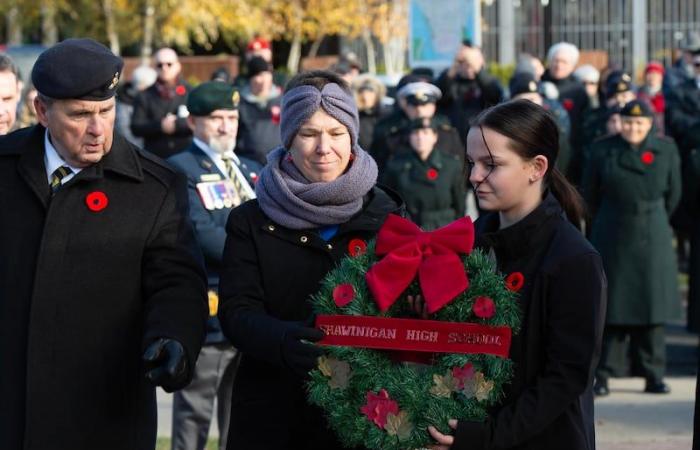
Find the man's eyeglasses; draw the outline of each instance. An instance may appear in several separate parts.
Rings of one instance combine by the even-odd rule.
[[[170,67],[174,65],[176,63],[170,62],[158,62],[156,65],[157,68]]]

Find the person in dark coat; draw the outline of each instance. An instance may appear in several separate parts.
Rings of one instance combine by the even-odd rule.
[[[382,101],[386,94],[386,88],[376,77],[370,74],[361,74],[354,79],[352,86],[359,112],[360,128],[358,141],[361,148],[368,150],[371,148],[375,127],[380,120],[389,114],[387,108],[383,105]]]
[[[228,449],[292,450],[301,449],[315,450],[338,449],[342,447],[330,429],[320,409],[307,403],[305,385],[309,370],[316,368],[321,349],[311,343],[322,338],[324,332],[311,327],[311,295],[317,292],[324,277],[350,252],[362,251],[367,242],[375,236],[389,213],[400,213],[402,204],[396,195],[375,185],[378,170],[375,161],[357,145],[358,113],[350,89],[338,75],[327,71],[313,71],[296,75],[287,85],[282,104],[281,123],[281,146],[273,151],[256,184],[257,199],[246,203],[232,211],[228,221],[223,270],[221,274],[219,317],[224,333],[243,354],[234,384]]]
[[[172,392],[185,386],[190,380],[204,336],[206,312],[206,278],[187,209],[187,195],[183,178],[156,157],[145,153],[114,132],[115,93],[124,63],[101,44],[89,39],[67,39],[42,53],[32,69],[32,80],[39,93],[35,103],[40,124],[0,137],[0,248],[4,249],[0,264],[0,380],[0,447],[4,450],[153,450],[156,441],[157,411],[154,383]]]
[[[440,113],[446,115],[450,119],[452,126],[456,128],[462,142],[466,139],[470,121],[486,108],[501,102],[504,98],[503,88],[498,80],[489,74],[485,66],[484,58],[481,49],[465,41],[455,55],[452,66],[441,73],[436,82],[443,94],[438,104]]]
[[[167,161],[187,176],[191,219],[199,242],[205,257],[209,290],[209,311],[206,340],[198,359],[193,379],[189,386],[175,393],[173,399],[172,450],[201,450],[205,448],[216,402],[216,414],[219,431],[219,448],[225,450],[230,413],[231,390],[240,355],[224,336],[217,318],[219,277],[226,234],[225,227],[230,211],[243,202],[255,197],[253,185],[262,167],[258,163],[235,155],[234,151],[238,124],[240,95],[227,83],[216,81],[199,84],[189,95],[187,105],[189,111],[188,122],[193,131],[193,143],[188,149],[171,157]]]
[[[240,109],[241,113],[237,143],[238,153],[243,156],[256,161],[264,165],[269,152],[280,145],[279,136],[281,88],[274,84],[271,64],[259,57],[254,57],[248,63],[248,81],[241,89],[241,102]]]
[[[570,164],[565,174],[576,186],[580,182],[583,164],[581,130],[583,112],[588,108],[588,96],[582,83],[575,77],[573,73],[579,58],[579,51],[577,47],[567,42],[561,42],[553,45],[548,51],[547,58],[547,69],[542,77],[542,81],[554,84],[559,92],[559,100],[569,114],[571,126],[569,141],[571,145],[571,153]]]
[[[154,62],[158,77],[154,84],[139,94],[133,104],[133,113],[130,126],[133,134],[144,139],[144,149],[162,158],[166,158],[183,150],[190,145],[192,135],[186,121],[187,114],[186,101],[190,87],[180,75],[181,65],[175,51],[169,48],[162,48],[155,53]]]
[[[466,203],[465,185],[463,174],[463,165],[458,157],[443,152],[437,145],[437,125],[434,119],[426,118],[418,118],[410,122],[408,129],[410,149],[390,161],[380,180],[383,184],[397,191],[406,203],[409,218],[424,230],[433,230],[445,225],[465,215]]]
[[[652,134],[653,112],[645,102],[634,100],[621,109],[622,129],[619,135],[600,140],[592,146],[585,170],[582,188],[593,217],[590,240],[601,254],[609,281],[609,298],[604,342],[600,363],[596,371],[596,395],[609,394],[608,378],[627,375],[625,360],[629,345],[633,375],[643,376],[646,380],[645,393],[669,393],[669,388],[663,381],[665,370],[664,322],[679,317],[680,309],[676,261],[672,245],[672,233],[669,223],[669,218],[681,197],[679,152],[672,140]]]
[[[434,424],[428,429],[439,444],[432,448],[443,450],[502,449],[537,450],[550,449],[595,450],[593,398],[593,373],[599,354],[603,328],[606,297],[606,281],[600,256],[578,229],[582,219],[583,203],[575,189],[554,166],[559,148],[557,124],[544,109],[526,100],[515,100],[487,110],[470,130],[467,140],[467,154],[470,170],[470,182],[474,186],[482,209],[490,211],[476,221],[476,246],[490,253],[495,259],[497,269],[511,280],[511,289],[518,292],[517,302],[522,306],[522,325],[520,333],[514,336],[509,355],[515,367],[512,381],[505,388],[505,397],[482,422],[452,420],[449,424]],[[453,436],[443,433],[454,428]]]
[[[423,81],[416,81],[422,78],[417,75],[407,75],[400,81],[397,96],[398,108],[390,115],[378,121],[375,127],[373,140],[369,152],[376,161],[382,174],[386,165],[392,158],[403,152],[409,152],[408,134],[405,132],[411,120],[419,118],[433,118],[438,126],[438,142],[442,150],[463,160],[464,146],[456,128],[451,125],[447,117],[436,113],[436,104],[443,93],[433,84]]]

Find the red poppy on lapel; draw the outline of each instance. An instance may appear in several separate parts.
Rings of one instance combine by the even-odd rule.
[[[180,96],[184,96],[186,93],[186,88],[182,85],[178,85],[175,89],[175,93]]]
[[[644,151],[641,156],[641,160],[644,164],[648,165],[652,164],[655,158],[654,153],[650,151]]]
[[[93,191],[86,196],[85,201],[87,206],[91,211],[95,212],[99,212],[106,208],[109,202],[107,196],[103,192],[99,191]]]
[[[426,175],[429,180],[436,180],[438,177],[438,172],[436,169],[432,168],[431,168],[427,170]]]

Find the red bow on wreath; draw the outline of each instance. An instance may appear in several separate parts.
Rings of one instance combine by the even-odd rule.
[[[464,217],[432,232],[425,232],[412,222],[395,215],[389,215],[378,234],[375,251],[378,256],[385,255],[382,260],[374,264],[366,273],[366,282],[381,311],[385,313],[418,274],[421,289],[429,313],[436,312],[468,288],[469,281],[459,254],[467,254],[471,252],[474,241],[474,229],[470,218]]]

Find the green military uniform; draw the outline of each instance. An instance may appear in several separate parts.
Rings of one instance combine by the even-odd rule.
[[[382,176],[381,181],[398,192],[405,201],[410,218],[425,230],[433,230],[449,223],[465,215],[465,184],[462,163],[458,157],[439,150],[437,143],[426,160],[422,160],[415,151],[408,147],[389,162]],[[432,128],[436,129],[436,121],[432,120]]]
[[[602,378],[623,373],[626,335],[631,336],[633,364],[647,380],[661,381],[665,367],[663,329],[662,324],[680,314],[676,261],[672,245],[672,232],[668,219],[681,197],[679,152],[672,140],[650,134],[636,150],[620,134],[604,138],[592,144],[581,187],[594,216],[590,239],[602,256],[609,285],[605,338],[597,377]],[[638,100],[627,105],[639,105]]]

